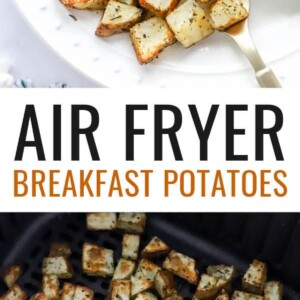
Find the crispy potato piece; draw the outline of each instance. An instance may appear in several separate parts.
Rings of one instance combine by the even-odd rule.
[[[66,282],[63,287],[62,291],[61,292],[61,300],[73,300],[75,292],[75,290],[76,286],[70,283]]]
[[[60,293],[60,284],[58,279],[56,275],[45,275],[43,276],[42,285],[42,290],[45,296],[50,300],[56,300],[60,298],[59,291]]]
[[[241,0],[218,0],[212,4],[209,10],[209,14],[212,26],[216,29],[221,31],[226,29],[238,22],[239,22],[248,17],[248,12],[244,7]]]
[[[172,12],[167,16],[166,20],[171,29],[174,33],[177,40],[186,48],[190,47],[203,39],[209,35],[213,33],[213,29],[206,15],[204,10],[199,6],[197,0],[188,0],[179,6]]]
[[[108,300],[110,299],[113,300],[129,300],[130,298],[131,285],[131,281],[129,280],[112,280],[110,292],[108,296]]]
[[[207,269],[207,274],[214,277],[219,280],[218,281],[217,286],[221,289],[223,289],[230,294],[231,290],[232,284],[235,274],[235,270],[234,266],[218,265],[214,265],[216,266],[209,266]]]
[[[119,279],[121,280],[130,279],[130,277],[133,273],[135,269],[135,262],[133,261],[122,258],[119,261],[117,266],[114,272],[113,279],[114,280]]]
[[[87,275],[96,276],[108,277],[113,275],[114,271],[113,250],[107,249],[93,244],[85,243],[83,245],[83,249],[82,264],[83,272],[87,274]]]
[[[133,297],[142,292],[146,291],[150,289],[154,286],[154,282],[150,280],[146,279],[140,279],[134,276],[131,276],[131,297]]]
[[[158,271],[162,269],[159,266],[152,262],[146,259],[141,259],[139,263],[136,271],[135,276],[136,277],[140,279],[149,280],[153,282]]]
[[[146,222],[146,214],[144,213],[120,213],[119,216],[117,223],[117,228],[123,229],[127,232],[140,234],[144,232],[144,230]],[[139,25],[140,24],[136,24],[134,27]],[[131,30],[135,31],[133,28]]]
[[[103,10],[106,6],[108,2],[108,0],[60,0],[63,5],[69,8],[72,8],[82,10]]]
[[[267,268],[266,264],[262,262],[257,260],[253,260],[252,264],[249,267],[244,276],[242,281],[243,291],[254,294],[262,295],[264,290],[264,286],[266,281],[267,275]]]
[[[140,6],[155,13],[157,15],[162,18],[165,18],[167,15],[169,13],[177,6],[178,2],[178,0],[139,0],[139,2]]]
[[[27,296],[25,292],[21,289],[19,285],[15,283],[5,294],[0,297],[0,300],[26,300]]]
[[[210,276],[206,274],[202,274],[201,277],[201,278],[196,291],[195,293],[195,297],[193,298],[201,300],[204,299],[215,299],[218,294],[220,290],[220,289],[217,285],[218,281],[219,280],[214,277]]]
[[[4,269],[1,275],[8,288],[12,287],[17,281],[21,275],[22,271],[22,269],[20,266],[16,265],[12,265]]]
[[[39,292],[34,295],[30,297],[30,300],[48,300],[48,298],[44,293],[40,292]]]
[[[128,258],[134,260],[136,260],[138,257],[138,253],[140,242],[140,237],[139,235],[129,234],[125,233],[123,237],[122,244],[122,257],[124,258]]]
[[[184,299],[183,296],[182,296],[177,293],[173,294],[172,295],[167,297],[167,298],[164,299],[166,300],[183,300]]]
[[[92,231],[107,230],[111,230],[116,228],[116,223],[117,217],[116,213],[88,213],[86,216],[87,229]]]
[[[130,34],[132,41],[138,60],[140,64],[145,64],[151,61],[155,58],[166,48],[172,44],[176,41],[175,37],[173,33],[168,26],[165,20],[158,17],[154,17],[147,20],[137,24],[130,29]]]
[[[214,300],[230,300],[229,294],[226,292],[222,292],[222,293],[218,295],[218,297]]]
[[[156,236],[152,238],[152,239],[148,244],[143,250],[141,253],[142,257],[149,258],[155,258],[164,255],[168,254],[170,251],[170,250],[169,246]]]
[[[156,275],[155,278],[155,286],[158,293],[161,297],[163,299],[167,298],[171,296],[176,293],[176,288],[175,286],[173,274],[171,272],[164,270],[159,270]]]
[[[49,257],[55,257],[62,256],[68,258],[70,255],[71,257],[72,252],[69,245],[66,243],[52,243],[50,248]]]
[[[135,299],[136,300],[157,300],[157,297],[152,293],[148,291],[144,292],[139,293]]]
[[[234,291],[233,295],[232,296],[231,300],[264,300],[264,297],[257,295],[252,294],[239,291]]]
[[[274,281],[269,281],[271,282],[267,282],[264,289],[264,299],[267,300],[282,300],[283,286],[280,282]]]
[[[194,259],[173,250],[169,253],[169,255],[168,256],[163,263],[163,268],[186,280],[190,283],[195,284],[197,284],[198,278],[198,273],[196,269],[196,262]]]
[[[75,290],[73,300],[93,300],[94,296],[94,291],[91,289],[87,287],[78,285],[75,288]]]
[[[54,275],[58,277],[56,278],[63,279],[68,279],[72,277],[73,275],[73,270],[71,265],[68,260],[65,257],[61,256],[59,257],[48,257],[44,258],[42,266],[42,271],[43,275]]]

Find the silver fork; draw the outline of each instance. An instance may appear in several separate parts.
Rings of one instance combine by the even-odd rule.
[[[246,56],[254,69],[256,78],[260,86],[264,88],[281,88],[281,85],[279,81],[272,70],[265,64],[257,50],[257,49],[253,41],[249,32],[248,23],[248,17],[246,19],[232,26],[225,31],[224,31],[228,36],[232,37]],[[242,0],[243,4],[245,8],[249,13],[250,10],[250,0]]]

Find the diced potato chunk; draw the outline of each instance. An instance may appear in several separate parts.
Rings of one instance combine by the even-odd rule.
[[[152,293],[147,291],[145,292],[139,293],[135,299],[136,300],[157,300],[157,297]]]
[[[71,265],[68,260],[64,257],[60,256],[62,257],[48,257],[44,258],[42,267],[42,271],[44,275],[54,275],[62,279],[68,279],[72,277],[73,275],[73,270]]]
[[[55,257],[62,256],[68,258],[72,253],[70,247],[67,243],[52,243],[50,249],[49,257]]]
[[[198,273],[196,269],[196,262],[194,259],[173,250],[169,253],[169,255],[168,256],[163,263],[163,268],[188,281],[189,283],[196,284],[198,280]]]
[[[147,20],[137,24],[130,29],[130,34],[137,57],[140,64],[144,64],[150,62],[160,54],[164,49],[172,44],[176,41],[175,37],[173,33],[168,26],[165,20],[158,17],[154,17]]]
[[[0,297],[0,300],[25,300],[27,297],[25,292],[21,289],[19,285],[15,284],[5,293],[5,294]]]
[[[219,280],[218,281],[217,286],[222,289],[223,289],[227,292],[231,292],[231,288],[233,279],[235,274],[235,270],[234,266],[218,265],[214,265],[216,266],[209,266],[207,269],[207,274],[214,277]]]
[[[184,299],[183,296],[182,296],[177,293],[173,294],[172,295],[167,297],[167,298],[164,299],[166,300],[183,300]]]
[[[168,24],[174,33],[177,40],[186,48],[190,47],[203,39],[212,33],[213,33],[213,29],[206,15],[204,10],[200,7],[196,0],[188,0],[179,6],[172,12],[168,15],[166,19]]]
[[[209,10],[210,19],[213,27],[218,30],[224,30],[236,23],[239,22],[248,17],[248,12],[244,7],[241,0],[218,0],[212,4]]]
[[[75,292],[75,290],[76,286],[70,283],[68,283],[66,282],[63,287],[63,288],[61,292],[61,300],[73,300]]]
[[[61,0],[62,4],[69,8],[73,8],[83,10],[100,10],[104,9],[107,4],[108,1],[106,0]]]
[[[22,270],[20,266],[16,265],[13,265],[6,268],[5,269],[2,275],[3,279],[7,286],[9,288],[13,286],[19,278],[22,272]]]
[[[264,286],[266,281],[267,275],[267,268],[266,264],[257,260],[254,260],[251,265],[250,265],[243,278],[242,282],[244,291],[249,293],[262,295],[264,290]]]
[[[282,299],[283,285],[279,282],[275,281],[271,281],[266,283],[264,291],[264,300],[280,300]]]
[[[171,272],[164,270],[159,270],[156,275],[155,280],[155,286],[158,293],[161,297],[163,299],[167,298],[176,293],[176,288],[175,286],[173,274]]]
[[[111,230],[116,228],[116,222],[117,218],[116,213],[90,213],[86,215],[87,229],[92,231],[107,230]]]
[[[131,281],[129,280],[113,280],[112,283],[111,288],[110,295],[109,299],[114,300],[129,300],[130,298],[131,285]]]
[[[82,264],[83,272],[88,275],[95,276],[101,276],[103,277],[112,276],[114,272],[113,250],[108,249],[92,244],[84,243],[83,247],[83,251]]]
[[[230,300],[230,299],[229,295],[225,292],[223,293],[222,293],[219,295],[218,296],[215,300]]]
[[[59,292],[60,290],[60,286],[59,281],[56,275],[45,275],[43,276],[42,285],[42,290],[46,297],[50,300],[56,300],[60,298]]]
[[[47,296],[43,293],[41,292],[39,292],[34,295],[30,297],[30,300],[49,300]]]
[[[131,276],[131,297],[133,297],[140,293],[144,291],[146,291],[153,287],[154,285],[153,281],[145,279],[140,279],[134,276]]]
[[[118,279],[130,279],[130,277],[133,273],[135,269],[135,262],[133,261],[122,258],[119,261],[117,266],[114,272],[113,279],[113,280]]]
[[[142,7],[153,12],[162,18],[165,18],[168,13],[169,13],[177,6],[178,0],[139,0],[139,2],[141,6]]]
[[[94,291],[91,289],[90,288],[78,285],[77,285],[75,289],[75,291],[73,300],[93,300],[94,296]]]
[[[170,249],[168,245],[156,236],[152,238],[152,239],[147,246],[143,249],[142,254],[141,252],[142,257],[149,258],[153,258],[168,254],[170,251]]]
[[[135,24],[140,21],[142,14],[142,10],[134,6],[125,4],[115,0],[111,0],[108,4],[106,8],[103,16],[96,30],[96,35],[103,36],[110,36],[117,32],[121,32],[127,30]]]
[[[195,294],[195,298],[199,300],[206,299],[214,299],[218,294],[220,290],[217,285],[218,281],[219,280],[215,278],[206,274],[202,274],[202,275]]]
[[[146,222],[146,214],[144,213],[120,213],[119,216],[117,223],[117,228],[123,229],[127,232],[140,234],[144,232],[144,230]],[[131,30],[131,33],[136,31],[137,26],[138,26],[143,23],[138,23],[140,24],[136,24]]]
[[[257,295],[252,294],[239,291],[235,291],[232,296],[231,300],[264,300],[264,297]]]
[[[162,269],[157,265],[150,261],[146,259],[142,259],[139,263],[136,271],[135,276],[136,277],[140,279],[149,280],[153,282],[158,271]]]
[[[125,233],[123,237],[122,244],[122,257],[127,258],[134,260],[136,260],[138,257],[138,253],[140,242],[140,237],[139,235],[129,234]]]

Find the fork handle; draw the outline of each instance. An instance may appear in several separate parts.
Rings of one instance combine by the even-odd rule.
[[[252,39],[248,30],[246,30],[242,35],[238,35],[232,36],[244,53],[253,67],[255,71],[256,78],[259,84],[263,88],[280,88],[282,87],[279,81],[272,70],[265,64],[260,55]]]

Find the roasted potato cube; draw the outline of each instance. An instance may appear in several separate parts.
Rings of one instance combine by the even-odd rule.
[[[143,249],[142,254],[141,252],[142,257],[149,258],[153,258],[168,254],[170,251],[170,250],[169,246],[156,236],[152,238],[152,239],[147,246]]]
[[[70,255],[71,257],[72,252],[69,245],[66,243],[52,243],[50,249],[49,257],[55,257],[62,256],[68,258]]]
[[[73,275],[73,270],[71,265],[68,260],[64,257],[60,256],[62,257],[48,257],[44,258],[42,266],[42,271],[43,275],[54,275],[61,279],[68,279],[72,277]]]
[[[283,286],[280,282],[274,281],[269,281],[271,282],[267,282],[264,289],[264,300],[281,300],[282,298]]]
[[[108,2],[108,0],[60,0],[63,5],[69,8],[72,8],[82,10],[101,10],[105,8]]]
[[[150,280],[144,279],[140,279],[134,276],[131,276],[131,296],[132,298],[138,294],[144,291],[146,291],[150,289],[154,286],[154,282]]]
[[[59,292],[60,290],[60,284],[58,279],[56,275],[45,275],[43,276],[42,285],[42,290],[45,296],[50,300],[56,300],[60,298]]]
[[[242,283],[243,287],[243,291],[254,294],[262,295],[264,290],[264,286],[266,281],[267,275],[267,268],[266,264],[260,261],[256,260],[254,260],[248,269],[243,277]]]
[[[264,300],[264,297],[257,295],[252,294],[239,291],[235,291],[232,296],[231,300]]]
[[[158,17],[154,17],[137,24],[131,28],[130,33],[132,41],[138,60],[140,64],[145,64],[151,61],[159,55],[164,49],[172,44],[176,41],[175,37],[173,33],[170,29],[165,20]]]
[[[116,222],[117,218],[116,213],[90,213],[86,215],[86,217],[87,229],[92,231],[107,230],[111,230],[116,228]]]
[[[113,280],[120,279],[124,280],[126,279],[130,279],[130,277],[133,273],[135,269],[135,262],[133,261],[122,258],[119,261],[117,266],[114,272],[113,279]]]
[[[2,275],[3,279],[7,286],[9,288],[13,286],[19,278],[22,272],[22,270],[20,266],[16,265],[12,265],[4,269],[1,275]]]
[[[129,234],[125,233],[123,237],[122,244],[122,257],[127,258],[134,260],[135,260],[138,258],[138,254],[140,242],[140,237],[139,235]]]
[[[39,292],[34,295],[30,297],[30,300],[48,300],[48,298],[44,293],[40,292]]]
[[[218,281],[217,286],[220,288],[225,290],[225,291],[230,293],[231,291],[232,282],[235,274],[235,270],[234,266],[218,265],[214,265],[216,266],[209,266],[207,269],[207,274],[214,277],[219,280]]]
[[[170,297],[172,294],[176,293],[176,288],[175,286],[173,274],[171,272],[164,270],[159,270],[156,275],[155,278],[155,286],[158,293],[161,297],[163,299]]]
[[[0,300],[25,300],[27,297],[25,292],[21,289],[19,285],[15,283],[5,294],[0,297]]]
[[[171,295],[164,299],[167,300],[183,300],[184,299],[183,296],[182,296],[177,293],[175,293]]]
[[[121,32],[128,29],[138,22],[139,22],[142,16],[142,10],[134,6],[125,4],[115,0],[111,0],[108,4],[103,15],[102,19],[99,24],[96,30],[96,35],[103,36],[110,36],[116,33]]]
[[[73,300],[93,300],[94,296],[94,291],[91,289],[90,288],[78,285],[75,288],[74,296]]]
[[[222,292],[222,293],[218,295],[218,297],[214,300],[230,300],[229,294],[225,292]]]
[[[113,250],[108,249],[92,244],[84,243],[83,247],[83,251],[82,264],[83,272],[88,275],[95,276],[101,276],[103,277],[112,276],[114,272]]]
[[[153,282],[158,271],[162,269],[157,265],[150,261],[146,259],[142,259],[139,263],[136,271],[135,276],[136,277],[140,279],[149,280]]]
[[[129,280],[112,280],[110,293],[108,299],[115,300],[129,300],[130,298],[131,285],[131,281]]]
[[[66,282],[63,287],[63,288],[61,292],[61,300],[73,300],[75,292],[75,290],[76,286],[70,283],[68,283]]]
[[[135,299],[136,300],[157,300],[157,297],[152,293],[148,291],[144,292],[139,293]]]
[[[140,234],[144,232],[144,230],[146,222],[146,214],[144,213],[120,213],[117,222],[117,228],[123,229],[127,232],[132,233],[136,233]],[[131,30],[135,31],[134,27],[137,26],[143,23],[140,23],[135,25]]]
[[[203,39],[209,35],[214,31],[207,17],[204,10],[199,6],[197,0],[188,0],[179,6],[172,12],[167,16],[166,20],[171,29],[174,33],[177,40],[186,48],[190,47]]]
[[[209,10],[209,14],[212,26],[218,30],[224,30],[236,23],[239,22],[248,17],[248,13],[246,9],[245,9],[241,0],[218,0],[212,4]]]
[[[219,280],[215,278],[206,274],[202,274],[202,275],[195,294],[195,298],[199,300],[206,299],[215,299],[218,294],[220,290],[217,285],[218,281]]]
[[[157,15],[161,17],[161,18],[165,18],[167,15],[169,13],[177,6],[178,2],[178,0],[139,0],[139,2],[140,6],[155,13]]]
[[[163,268],[186,280],[190,283],[195,284],[197,284],[198,278],[198,273],[196,269],[196,262],[194,259],[173,250],[169,253],[169,255],[168,256],[163,263]]]

